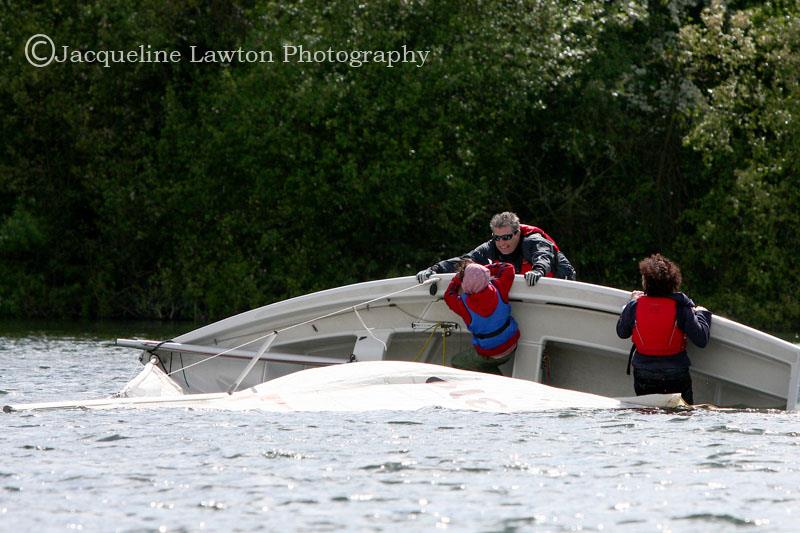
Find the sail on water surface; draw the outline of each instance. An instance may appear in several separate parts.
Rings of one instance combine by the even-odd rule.
[[[461,370],[423,363],[392,361],[374,361],[316,368],[290,374],[235,393],[181,394],[159,368],[151,363],[123,389],[124,396],[93,400],[10,405],[3,407],[6,412],[41,409],[74,408],[92,409],[176,407],[227,410],[253,410],[279,412],[318,411],[340,411],[345,412],[387,410],[407,411],[428,408],[440,408],[504,413],[576,408],[583,409],[616,409],[646,406],[667,407],[685,406],[679,394],[617,399],[553,387],[529,381]]]

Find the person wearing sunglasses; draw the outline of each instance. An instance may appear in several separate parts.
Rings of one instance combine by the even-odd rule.
[[[472,335],[472,346],[466,350],[458,353],[451,358],[451,364],[455,368],[501,375],[500,366],[510,360],[516,349],[520,335],[518,326],[511,314],[511,308],[508,295],[514,280],[515,272],[513,265],[501,262],[483,266],[465,258],[458,267],[458,274],[452,278],[445,292],[444,299],[449,308],[461,317]]]
[[[541,277],[553,277],[572,280],[576,279],[575,269],[550,236],[538,227],[522,224],[516,214],[511,212],[503,212],[493,216],[490,222],[491,236],[489,240],[463,256],[443,260],[417,273],[417,282],[422,283],[435,274],[455,272],[461,261],[467,258],[478,264],[485,265],[496,262],[505,262],[513,265],[517,273],[523,274],[529,286],[535,285]]]

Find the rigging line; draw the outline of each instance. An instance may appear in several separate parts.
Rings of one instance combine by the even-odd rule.
[[[183,377],[186,384],[188,388],[191,388],[190,383],[189,385],[188,379],[185,372],[185,368],[186,368],[183,363],[182,353],[180,352],[179,352],[181,364],[181,369],[183,372]]]
[[[175,373],[182,371],[206,362],[241,348],[250,344],[266,338],[272,335],[276,335],[279,331],[272,331],[272,332],[226,350],[190,364],[182,367],[174,371],[170,372],[166,375],[170,376]],[[170,362],[173,361],[171,357]]]
[[[412,318],[422,321],[425,320],[424,316],[419,316],[412,313],[404,309],[400,305],[396,304],[393,307]],[[437,298],[432,302],[428,305],[424,311],[426,314],[428,307],[434,303],[438,302],[442,300],[441,298]]]
[[[165,373],[168,372],[160,356],[156,352],[160,347],[166,343],[171,342],[175,342],[171,339],[167,339],[156,344],[157,345],[152,348],[144,350],[152,356],[150,358],[155,357],[158,361]],[[171,369],[171,363],[170,366]]]
[[[443,327],[442,334],[442,366],[446,366],[446,342],[447,332]]]
[[[433,304],[439,300],[431,300],[427,305],[423,311],[420,320],[425,320],[425,317]]]
[[[417,353],[414,359],[414,362],[418,362],[423,352],[427,347],[431,340],[435,334],[439,326],[438,322],[432,329],[431,333],[427,340],[423,344],[419,351]]]
[[[405,314],[413,318],[425,320],[403,309],[395,303],[389,302],[385,305],[370,305],[368,310],[377,310],[396,309]],[[221,336],[215,339],[218,344],[222,341],[233,341],[247,336],[247,333],[242,333],[234,334],[233,332],[228,334],[228,336]],[[339,310],[339,312],[343,312],[352,308],[350,307]],[[325,317],[317,317],[311,321],[318,320]],[[435,303],[442,300],[440,297],[433,302]],[[252,343],[256,341],[248,341]]]
[[[354,313],[359,320],[362,325],[367,332],[367,334],[376,340],[383,345],[384,351],[388,350],[386,343],[377,337],[372,331],[372,330],[376,328],[369,328],[364,321],[361,316],[357,309],[353,308]]]
[[[155,355],[155,351],[159,349],[163,344],[171,342],[175,342],[171,339],[167,339],[160,342],[156,344],[153,348],[145,350],[146,351],[152,355]]]
[[[341,314],[345,312],[356,311],[358,307],[370,304],[419,287],[440,280],[436,276],[426,280],[422,283],[413,285],[409,287],[396,291],[350,306],[311,319],[276,330],[216,354],[181,368],[175,371],[185,370],[192,367],[206,362],[258,341],[265,339],[269,336],[274,334],[276,335],[282,332],[320,320]],[[386,345],[376,337],[382,344]],[[166,374],[170,376],[173,372]]]

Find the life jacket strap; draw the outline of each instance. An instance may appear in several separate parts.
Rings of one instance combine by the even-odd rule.
[[[473,333],[473,337],[480,339],[485,339],[489,338],[494,337],[501,334],[505,329],[509,327],[511,322],[511,317],[510,314],[506,321],[501,327],[494,331],[489,333],[483,334]]]
[[[636,349],[635,345],[632,345],[630,350],[629,355],[626,372],[627,376],[631,374],[631,369],[632,359]]]

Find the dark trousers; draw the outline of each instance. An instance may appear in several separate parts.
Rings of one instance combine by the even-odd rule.
[[[680,393],[684,401],[689,404],[693,404],[693,399],[692,382],[688,368],[682,368],[653,370],[634,368],[634,387],[636,395],[657,394]]]
[[[452,357],[451,362],[453,368],[487,373],[491,374],[502,375],[499,366],[511,359],[515,352],[514,351],[504,356],[496,358],[485,357],[477,354],[474,348],[471,347],[457,354]]]

